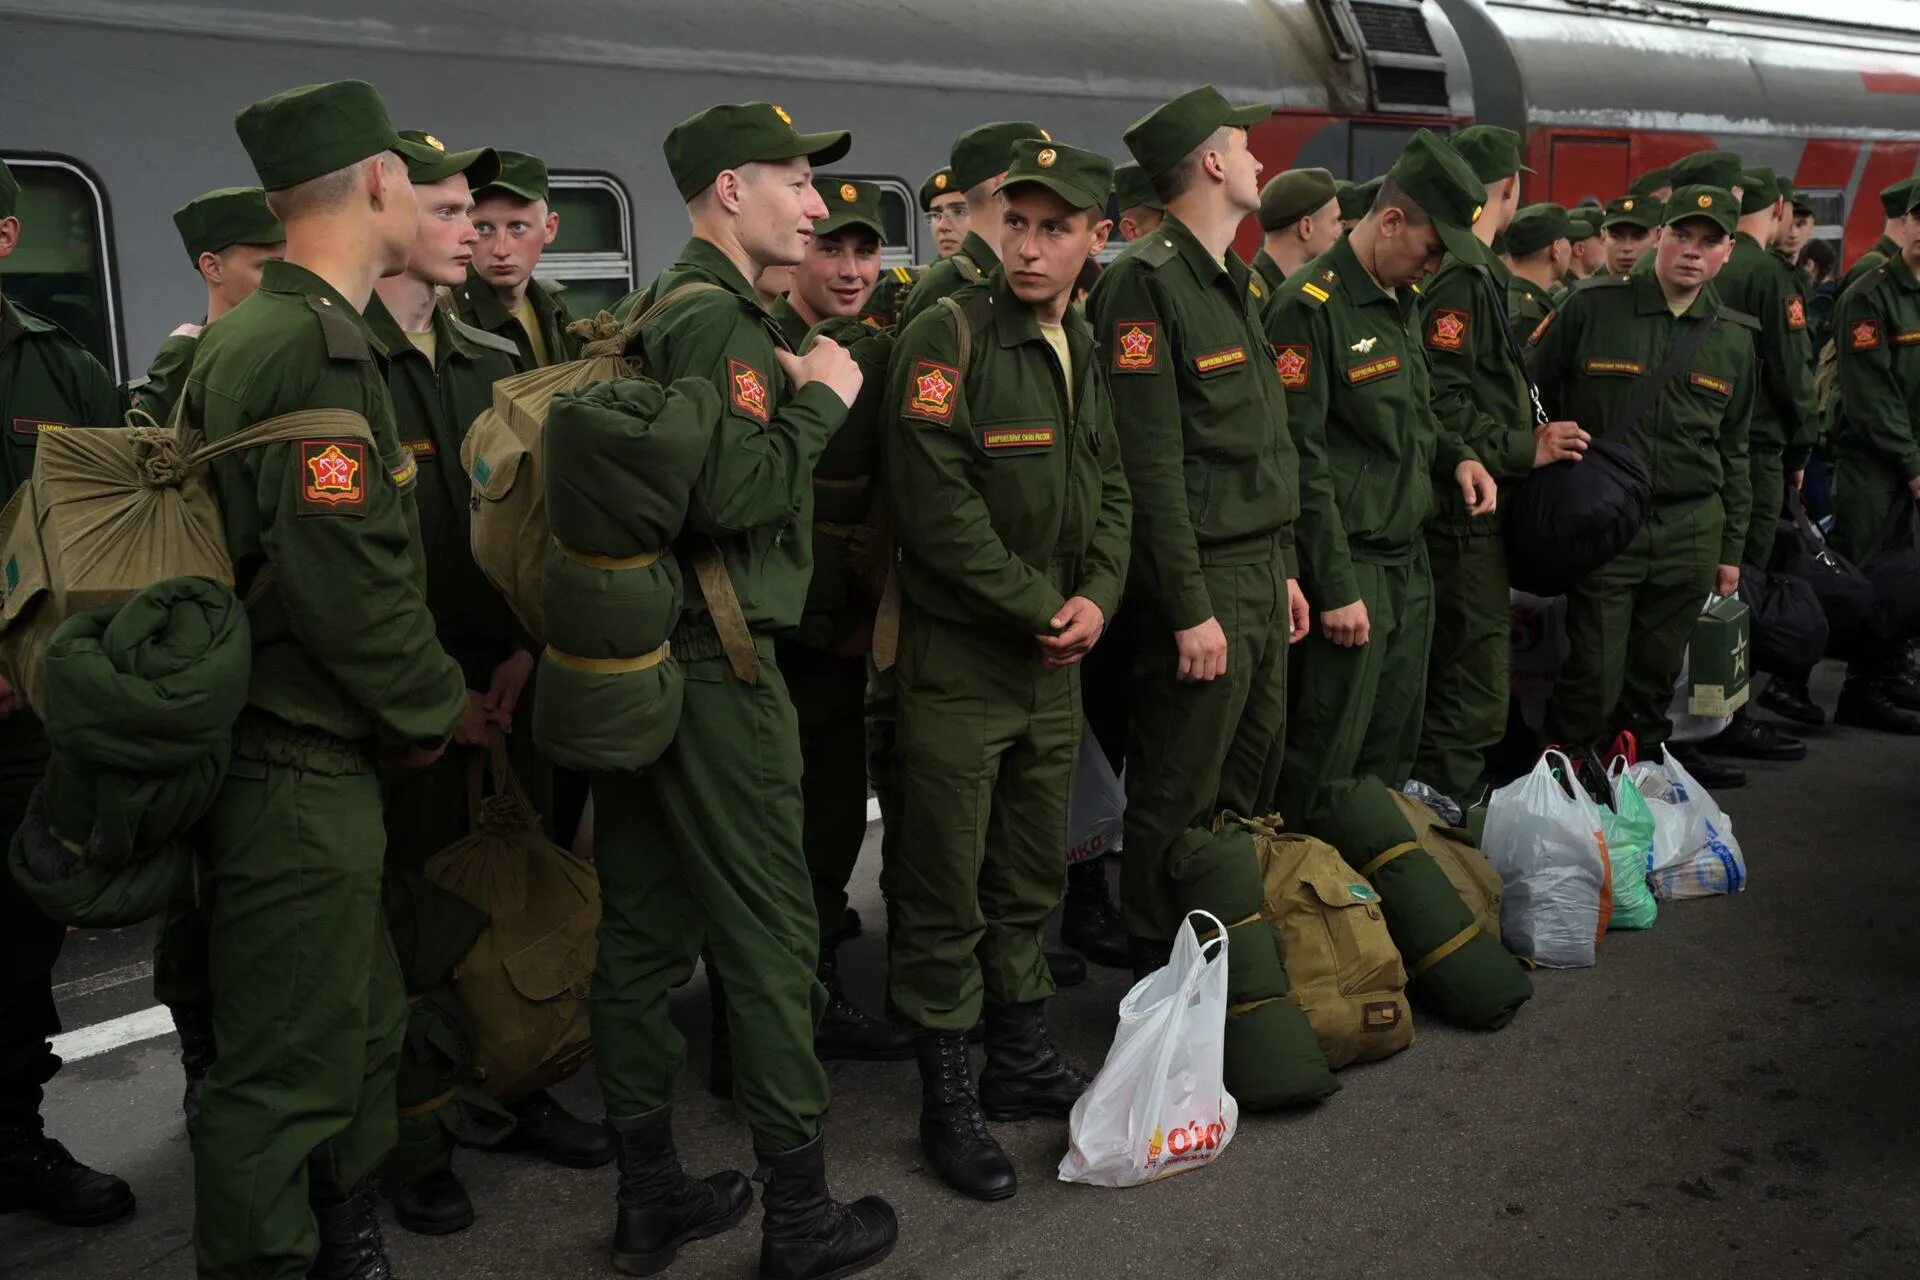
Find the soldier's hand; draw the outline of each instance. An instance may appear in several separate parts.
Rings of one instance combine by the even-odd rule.
[[[1910,494],[1916,501],[1920,501],[1920,476],[1916,476],[1908,479],[1907,486]]]
[[[1099,639],[1104,630],[1105,618],[1100,608],[1087,598],[1078,596],[1068,600],[1050,621],[1054,634],[1036,636],[1046,667],[1060,668],[1080,661]]]
[[[1478,461],[1469,460],[1461,462],[1455,469],[1454,477],[1470,514],[1475,516],[1489,514],[1495,510],[1497,499],[1497,487],[1492,477]]]
[[[4,719],[22,708],[25,704],[23,694],[4,675],[0,675],[0,719]]]
[[[1176,631],[1175,638],[1178,658],[1177,679],[1184,681],[1195,682],[1210,681],[1226,673],[1228,658],[1228,645],[1224,632],[1216,618],[1211,617],[1192,628]]]
[[[1740,571],[1737,565],[1722,564],[1717,567],[1716,573],[1715,594],[1721,597],[1728,597],[1735,593],[1740,585]]]
[[[1335,609],[1322,611],[1321,622],[1323,631],[1329,641],[1343,647],[1357,647],[1367,644],[1370,638],[1370,618],[1364,600],[1357,600],[1351,604]]]
[[[452,742],[464,746],[483,746],[486,742],[488,723],[484,697],[477,691],[469,689],[467,693],[467,705],[453,731]]]
[[[489,723],[509,734],[518,702],[534,669],[534,658],[526,649],[516,648],[509,657],[493,669],[482,705]]]
[[[415,769],[424,768],[437,762],[443,756],[449,741],[444,740],[430,749],[416,746],[406,748],[394,753],[395,763],[401,767]]]
[[[1306,637],[1310,629],[1311,621],[1311,613],[1307,600],[1296,579],[1289,579],[1287,584],[1289,599],[1289,644],[1296,644]]]
[[[1590,443],[1592,437],[1575,421],[1555,421],[1534,428],[1536,451],[1533,465],[1536,469],[1561,461],[1579,461]]]
[[[832,339],[821,337],[812,342],[804,356],[795,356],[786,351],[776,350],[775,356],[796,391],[816,381],[826,383],[850,409],[863,386],[864,374],[849,352]]]
[[[1805,468],[1796,470],[1792,474],[1792,480],[1793,486],[1796,491],[1804,491],[1805,475]]]

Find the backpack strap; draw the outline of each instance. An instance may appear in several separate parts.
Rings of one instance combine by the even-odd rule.
[[[971,283],[978,283],[985,278],[984,272],[970,257],[963,252],[957,252],[950,258],[964,279]]]
[[[291,443],[317,437],[349,437],[373,446],[377,444],[370,427],[363,415],[344,409],[312,409],[298,411],[258,422],[212,444],[200,447],[189,456],[188,466],[197,467],[236,452],[278,443]]]

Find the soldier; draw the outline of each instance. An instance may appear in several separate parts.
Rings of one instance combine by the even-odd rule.
[[[1065,1119],[1090,1080],[1053,1051],[1042,1011],[1054,988],[1041,948],[1045,922],[1062,901],[1068,801],[1078,755],[1081,714],[1078,663],[1099,640],[1126,582],[1130,508],[1108,392],[1089,324],[1068,305],[1079,269],[1105,245],[1112,166],[1103,156],[1046,140],[1014,142],[997,224],[1002,274],[909,325],[890,363],[884,453],[901,546],[900,747],[907,810],[890,940],[893,1002],[913,1024],[922,1084],[921,1147],[949,1186],[980,1200],[1014,1195],[1017,1174],[984,1120]],[[971,1082],[966,1034],[985,1010],[987,1060],[976,1094]]]
[[[201,331],[257,290],[264,261],[282,256],[285,229],[269,211],[260,188],[222,188],[203,194],[174,211],[174,222],[189,256],[207,287],[207,307],[201,322],[182,324],[161,344],[135,397],[135,405],[164,425],[189,371]]]
[[[885,233],[880,210],[881,189],[873,184],[820,175],[813,184],[828,213],[815,226],[803,262],[793,269],[787,294],[767,307],[791,350],[801,351],[806,332],[829,317],[854,319],[874,330],[887,328],[891,321],[870,304],[881,275],[880,262]]]
[[[982,283],[999,264],[993,249],[976,229],[997,227],[997,207],[994,202],[1013,142],[1023,139],[1047,137],[1046,131],[1030,121],[986,123],[964,132],[955,140],[949,157],[953,186],[963,194],[969,213],[968,230],[959,249],[931,266],[910,294],[902,314],[902,325],[943,297],[949,296],[968,284]]]
[[[1631,183],[1628,194],[1639,199],[1649,200],[1657,204],[1664,203],[1673,188],[1674,183],[1671,167],[1663,166],[1643,173]]]
[[[402,156],[418,149],[396,135],[372,86],[346,81],[291,89],[245,108],[235,126],[287,236],[286,261],[266,263],[259,290],[205,333],[185,390],[185,417],[213,443],[284,413],[321,408],[347,410],[366,421],[372,439],[328,433],[230,454],[213,463],[238,590],[252,595],[253,676],[229,771],[201,830],[201,890],[208,900],[210,977],[218,1058],[208,1075],[194,1143],[197,1271],[201,1277],[384,1277],[388,1271],[367,1179],[395,1141],[394,1074],[407,1008],[379,904],[384,848],[377,767],[424,768],[439,758],[467,703],[459,667],[436,643],[410,495],[417,464],[401,444],[380,363],[384,350],[363,317],[375,280],[406,268],[417,212]]]
[[[1549,414],[1579,422],[1596,437],[1621,441],[1646,460],[1653,479],[1653,509],[1627,550],[1568,591],[1569,656],[1547,709],[1546,737],[1577,749],[1600,746],[1617,729],[1635,733],[1642,753],[1657,756],[1671,729],[1667,711],[1692,626],[1709,591],[1725,596],[1736,588],[1750,502],[1746,433],[1754,386],[1751,323],[1726,311],[1708,285],[1730,255],[1737,202],[1727,190],[1694,185],[1673,191],[1650,270],[1585,281],[1529,344],[1528,363]],[[1722,768],[1696,752],[1669,747],[1708,787]]]
[[[1426,701],[1413,775],[1446,795],[1471,803],[1483,771],[1485,751],[1499,742],[1507,728],[1511,615],[1508,570],[1497,514],[1471,517],[1452,484],[1437,484],[1425,538],[1433,583],[1433,639],[1427,665]],[[1440,428],[1471,447],[1500,485],[1519,482],[1535,467],[1580,456],[1587,438],[1576,424],[1538,422],[1517,336],[1507,328],[1510,285],[1503,266],[1488,252],[1479,263],[1450,253],[1418,297],[1419,322],[1431,375],[1433,412]],[[1484,247],[1517,213],[1522,166],[1519,135],[1497,126],[1475,125],[1454,134],[1448,144],[1471,166],[1485,193],[1483,214],[1473,225],[1474,238]]]
[[[1628,195],[1610,200],[1600,226],[1607,250],[1607,274],[1620,276],[1629,274],[1653,240],[1655,230],[1659,227],[1663,207],[1658,199],[1644,195]]]
[[[1600,234],[1599,222],[1603,211],[1598,205],[1583,205],[1569,211],[1568,237],[1571,253],[1568,268],[1563,274],[1550,300],[1556,305],[1572,287],[1596,272],[1605,271],[1605,246]]]
[[[4,967],[0,972],[0,1213],[34,1211],[64,1225],[87,1226],[113,1221],[134,1210],[135,1197],[125,1181],[80,1164],[61,1143],[45,1135],[40,1109],[43,1087],[62,1065],[49,1041],[62,1030],[52,992],[52,973],[68,930],[41,913],[9,874],[0,874],[0,934]],[[124,403],[110,373],[65,330],[0,294],[0,500],[9,499],[31,477],[38,435],[43,426],[110,426],[119,424]],[[45,769],[49,748],[40,722],[17,689],[0,676],[0,832],[11,838]],[[21,242],[18,180],[0,161],[0,261],[10,257]]]
[[[1730,191],[1737,201],[1743,197],[1744,168],[1738,154],[1717,150],[1703,150],[1690,154],[1675,162],[1670,169],[1672,188],[1695,185],[1709,185]]]
[[[1808,196],[1783,177],[1781,181],[1782,194],[1790,205],[1790,217],[1781,228],[1773,249],[1791,267],[1797,267],[1802,252],[1813,239],[1816,228],[1816,215]]]
[[[1209,85],[1177,97],[1129,127],[1125,142],[1168,209],[1159,231],[1128,246],[1102,276],[1087,305],[1112,383],[1115,420],[1134,507],[1128,612],[1135,646],[1122,870],[1122,906],[1139,976],[1163,965],[1180,922],[1168,855],[1187,829],[1208,826],[1222,807],[1252,813],[1265,805],[1276,777],[1285,729],[1287,648],[1308,626],[1293,563],[1293,523],[1297,513],[1297,462],[1286,428],[1284,397],[1270,362],[1248,268],[1231,248],[1238,227],[1258,206],[1260,164],[1248,148],[1247,130],[1271,116],[1267,105],[1233,107]]]
[[[818,935],[803,844],[802,768],[796,719],[774,640],[799,626],[812,567],[812,470],[861,389],[861,370],[836,342],[819,338],[802,357],[792,355],[749,284],[769,264],[798,265],[824,205],[810,183],[811,164],[836,161],[851,147],[846,132],[798,134],[784,108],[762,102],[712,107],[676,125],[664,143],[667,165],[692,221],[692,237],[650,289],[658,300],[684,284],[719,285],[675,305],[636,338],[646,371],[663,383],[700,376],[717,386],[723,411],[692,506],[703,513],[675,547],[690,569],[684,611],[670,643],[685,676],[684,709],[674,741],[642,775],[594,778],[597,856],[604,906],[591,1007],[598,1073],[621,1155],[613,1254],[615,1269],[646,1275],[669,1266],[680,1244],[732,1227],[752,1205],[748,1179],[730,1170],[696,1181],[682,1173],[671,1133],[671,1099],[686,1045],[668,1017],[669,993],[689,979],[703,944],[727,993],[737,1099],[765,1177],[761,1273],[795,1279],[853,1274],[885,1256],[898,1232],[892,1208],[872,1197],[842,1207],[828,1197],[821,1118],[827,1107],[827,1079],[814,1053],[813,1031],[825,1004],[816,973]]]
[[[1119,227],[1123,240],[1129,243],[1157,231],[1165,216],[1165,207],[1137,162],[1127,161],[1114,166],[1115,203],[1119,213]]]
[[[1565,210],[1556,204],[1540,203],[1518,209],[1504,235],[1511,272],[1506,291],[1506,316],[1517,338],[1525,340],[1552,309],[1552,292],[1565,272],[1570,252],[1569,218]]]
[[[1287,278],[1332,246],[1341,234],[1340,214],[1334,179],[1325,168],[1287,170],[1273,178],[1263,188],[1256,216],[1263,233],[1263,244],[1251,263],[1269,300],[1276,296]]]
[[[579,342],[565,331],[571,319],[561,295],[566,287],[559,282],[534,276],[543,252],[556,239],[561,219],[549,207],[549,174],[543,160],[523,152],[499,149],[500,175],[476,193],[473,223],[481,239],[464,283],[451,291],[459,319],[472,326],[514,341],[520,352],[518,367],[522,371],[576,358]]]
[[[1288,396],[1288,421],[1300,456],[1302,511],[1301,580],[1320,625],[1301,645],[1294,672],[1286,758],[1277,789],[1279,811],[1298,820],[1317,812],[1328,783],[1371,773],[1398,789],[1411,775],[1420,738],[1432,621],[1432,584],[1423,534],[1437,482],[1456,485],[1467,517],[1490,514],[1495,507],[1495,483],[1469,446],[1435,419],[1417,315],[1415,282],[1437,268],[1445,251],[1475,262],[1484,251],[1470,229],[1483,212],[1485,188],[1473,169],[1430,131],[1419,130],[1389,173],[1372,209],[1355,230],[1306,268],[1272,311],[1267,329]]]
[[[1901,252],[1920,232],[1920,222],[1912,213],[1916,194],[1920,192],[1920,177],[1911,177],[1889,185],[1880,191],[1879,196],[1885,217],[1882,233],[1871,249],[1854,262],[1841,277],[1835,294],[1842,297],[1866,273],[1885,262],[1900,256]]]
[[[969,224],[965,200],[958,191],[952,191],[952,172],[944,167],[931,174],[922,184],[918,194],[919,207],[934,238],[937,261],[958,251]],[[924,272],[924,267],[896,266],[881,273],[867,305],[870,312],[884,318],[886,327],[897,325],[907,297]]]

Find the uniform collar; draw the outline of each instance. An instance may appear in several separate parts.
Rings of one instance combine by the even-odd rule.
[[[782,296],[767,308],[767,313],[785,338],[789,347],[798,352],[801,344],[810,327],[798,313],[786,296]]]
[[[375,352],[384,356],[391,352],[370,327],[365,316],[331,285],[312,271],[286,260],[271,259],[264,263],[260,292],[296,296],[315,300],[326,306],[332,314],[343,317],[358,330]],[[377,301],[377,295],[370,295],[370,303]]]
[[[0,294],[0,349],[4,349],[24,334],[60,333],[64,331],[54,322],[41,317]]]
[[[1340,286],[1355,304],[1379,303],[1399,308],[1397,297],[1387,293],[1360,263],[1351,245],[1351,231],[1341,235],[1330,253],[1332,267],[1340,282]]]
[[[747,302],[763,317],[771,319],[752,287],[732,261],[715,245],[699,237],[693,237],[686,243],[676,261],[676,266],[700,272]]]
[[[1000,258],[991,245],[975,232],[970,230],[964,238],[962,244],[957,252],[966,257],[976,265],[984,276],[990,274],[1000,265]]]
[[[1907,265],[1901,253],[1896,250],[1886,261],[1885,267],[1888,277],[1907,291],[1920,291],[1920,280]]]
[[[1733,234],[1736,249],[1745,248],[1750,252],[1761,248],[1756,238],[1747,232],[1736,228]]]
[[[1009,348],[1028,342],[1046,342],[1033,309],[1015,294],[1001,271],[994,277],[993,296],[995,327],[998,343],[1003,348]],[[1092,333],[1090,324],[1078,309],[1069,305],[1061,322],[1070,339],[1079,339],[1091,343]]]
[[[1277,292],[1284,282],[1285,276],[1274,259],[1264,248],[1257,251],[1251,265],[1252,270],[1258,274],[1266,285],[1269,293]]]
[[[1165,216],[1156,234],[1171,241],[1197,278],[1204,283],[1222,275],[1231,275],[1231,271],[1222,266],[1198,239],[1196,235],[1170,210]],[[1231,265],[1239,260],[1229,249],[1225,261]]]
[[[1635,274],[1630,276],[1635,294],[1636,312],[1643,315],[1656,314],[1672,315],[1671,308],[1655,273],[1650,270],[1644,274]],[[1720,300],[1710,281],[1699,290],[1693,301],[1682,315],[1689,318],[1714,317],[1720,309]]]
[[[411,358],[427,359],[426,354],[415,347],[406,331],[400,328],[377,291],[370,299],[365,318],[369,330],[395,360]],[[435,366],[444,367],[451,355],[472,360],[478,351],[450,320],[437,303],[432,310],[430,329],[434,336]]]

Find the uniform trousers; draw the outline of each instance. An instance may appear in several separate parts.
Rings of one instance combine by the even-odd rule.
[[[1433,628],[1419,746],[1412,776],[1457,799],[1466,799],[1483,774],[1486,752],[1505,738],[1510,692],[1511,608],[1505,545],[1500,533],[1460,534],[1430,529],[1425,536],[1432,578]]]
[[[776,645],[780,667],[790,687],[800,735],[804,813],[802,840],[823,947],[838,938],[848,905],[847,890],[865,838],[868,757],[865,720],[868,662],[865,656],[845,657],[785,640]]]

